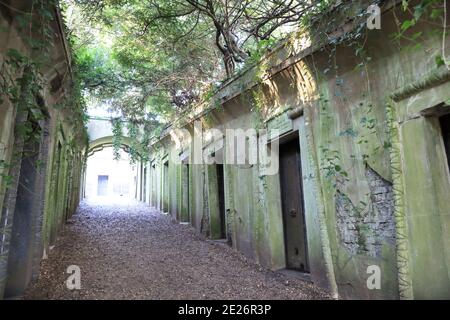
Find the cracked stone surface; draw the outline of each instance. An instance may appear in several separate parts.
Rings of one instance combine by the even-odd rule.
[[[354,205],[349,197],[341,191],[337,190],[335,198],[336,208],[336,223],[338,234],[342,244],[351,255],[363,254],[375,257],[381,257],[383,243],[387,243],[391,245],[395,245],[394,197],[392,183],[386,180],[371,168],[367,165],[366,170],[366,177],[368,182],[370,193],[368,194],[370,203],[363,208]]]
[[[202,240],[190,226],[179,224],[157,211],[143,204],[136,203],[109,205],[101,205],[84,202],[60,235],[54,248],[49,254],[48,259],[42,261],[39,279],[30,286],[23,298],[28,299],[328,299],[329,295],[309,282],[262,268],[225,244]],[[67,290],[65,282],[70,275],[65,272],[70,265],[78,265],[81,270],[81,290]]]

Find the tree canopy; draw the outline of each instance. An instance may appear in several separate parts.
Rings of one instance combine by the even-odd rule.
[[[333,1],[284,0],[66,0],[66,14],[75,52],[86,94],[95,99],[105,100],[111,108],[122,113],[127,118],[137,122],[146,119],[168,121],[199,100],[209,85],[231,77],[234,72],[259,57],[263,50],[272,45],[297,26],[303,17],[312,11],[317,10]]]

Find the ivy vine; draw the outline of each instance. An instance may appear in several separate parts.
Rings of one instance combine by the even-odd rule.
[[[52,66],[51,51],[55,39],[55,35],[52,26],[55,22],[54,9],[59,3],[55,0],[32,0],[29,12],[21,11],[4,3],[0,5],[15,11],[14,21],[26,49],[22,50],[11,48],[4,53],[0,68],[0,106],[8,102],[16,107],[18,117],[22,117],[23,121],[19,122],[15,128],[15,135],[26,143],[36,144],[40,141],[42,133],[37,123],[49,117],[42,98],[44,90],[48,85],[47,80],[42,73],[44,69]],[[80,125],[84,129],[87,120],[85,112],[86,108],[81,92],[81,87],[76,75],[76,66],[73,66],[74,72],[72,86],[61,102],[53,106],[56,109],[69,107],[74,116],[67,119],[76,126]],[[1,159],[0,167],[1,175],[7,185],[12,178],[7,173],[13,162],[27,155],[28,150],[24,150],[19,154],[13,155],[13,159],[8,163]],[[2,29],[0,32],[8,32],[10,29]],[[40,167],[41,163],[36,163],[36,167]]]
[[[112,140],[113,154],[114,160],[120,160],[121,156],[120,151],[122,146],[123,132],[123,124],[121,119],[119,118],[113,118],[112,120],[111,118],[112,130],[113,135]]]

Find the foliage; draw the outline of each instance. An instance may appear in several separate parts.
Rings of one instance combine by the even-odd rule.
[[[106,103],[150,136],[148,132],[182,117],[192,104],[213,99],[219,80],[232,76],[235,70],[257,65],[256,80],[260,81],[264,77],[267,67],[259,62],[267,50],[275,46],[285,33],[299,27],[299,34],[306,31],[311,34],[313,41],[325,45],[322,50],[329,51],[329,66],[317,75],[335,72],[337,83],[339,67],[336,62],[336,51],[338,46],[343,45],[354,48],[355,56],[361,60],[355,68],[361,68],[366,77],[368,91],[363,93],[367,99],[367,105],[372,105],[370,78],[367,65],[372,59],[365,45],[369,30],[366,25],[368,14],[366,9],[349,1],[322,0],[318,1],[272,1],[252,0],[246,1],[178,0],[106,0],[102,1],[86,0],[67,0],[68,8],[77,11],[84,25],[80,28],[72,28],[72,32],[78,37],[76,45],[76,58],[80,67],[83,88],[88,95]],[[427,36],[419,32],[410,33],[413,27],[425,19],[436,21],[442,18],[442,0],[421,0],[412,6],[410,1],[403,1],[403,10],[411,13],[411,19],[399,22],[399,32],[392,38],[397,41],[408,40],[418,45]],[[361,126],[367,134],[376,134],[377,118],[361,119]],[[255,111],[261,111],[265,96],[260,89],[253,92],[251,99]],[[446,65],[445,57],[439,55],[435,60],[438,66]],[[339,25],[352,24],[351,31],[340,32]],[[369,138],[362,136],[358,138],[358,144],[365,144]],[[145,146],[151,139],[141,137]],[[338,92],[344,101],[344,92]],[[383,1],[373,0],[374,5]],[[94,42],[89,40],[94,38],[100,41]],[[365,161],[370,156],[365,154]]]
[[[446,14],[444,6],[447,3],[443,0],[422,0],[413,6],[411,5],[410,1],[403,0],[402,3],[403,10],[410,14],[410,18],[402,21],[398,21],[398,32],[392,35],[393,40],[398,41],[399,45],[402,40],[409,42],[410,46],[403,46],[415,50],[422,50],[422,44],[423,40],[428,38],[433,35],[440,35],[443,40],[441,53],[434,56],[437,67],[445,66],[449,67],[450,63],[445,56],[445,43],[447,23]],[[414,28],[419,24],[427,24],[436,26],[432,31],[427,34]]]
[[[320,51],[329,51],[328,67],[321,72],[316,72],[319,79],[322,74],[328,76],[333,70],[337,89],[334,95],[345,104],[346,100],[342,80],[339,75],[339,66],[336,62],[336,54],[338,46],[343,45],[354,49],[354,54],[361,62],[356,66],[356,70],[360,69],[365,76],[368,90],[362,93],[362,99],[366,103],[360,103],[359,107],[363,109],[358,131],[352,128],[343,131],[339,136],[354,138],[356,144],[361,146],[362,153],[361,160],[365,163],[373,156],[392,147],[390,142],[382,140],[379,136],[381,123],[373,113],[374,102],[371,93],[371,84],[368,64],[372,61],[370,50],[365,46],[369,31],[366,26],[367,14],[363,7],[357,11],[351,10],[352,2],[344,2],[337,8],[329,10],[325,8],[320,17],[312,14],[309,18],[309,29],[314,31],[314,39],[319,42],[323,41],[328,46]],[[450,66],[445,54],[446,20],[444,8],[445,0],[422,0],[420,1],[403,1],[401,8],[394,8],[395,11],[400,10],[410,18],[399,19],[394,12],[398,31],[390,36],[397,45],[399,50],[423,50],[423,45],[431,36],[443,38],[442,53],[435,57],[436,67]],[[349,178],[341,163],[341,155],[339,150],[330,150],[330,145],[320,146],[321,154],[321,168],[326,178],[330,180],[335,187],[340,183],[345,183]],[[342,21],[351,21],[353,27],[351,31],[340,33],[334,33],[333,30]],[[420,30],[420,24],[426,24],[434,26],[431,31],[426,33]],[[325,110],[325,115],[328,119],[332,119],[334,115]],[[356,155],[350,155],[351,159],[356,160]],[[369,140],[379,142],[371,145]],[[329,100],[324,100],[324,104],[329,104]],[[367,150],[368,146],[373,146],[372,150]],[[373,2],[381,5],[380,1]]]
[[[320,167],[326,178],[332,181],[333,187],[337,187],[338,185],[348,181],[348,173],[342,168],[340,152],[337,150],[332,150],[327,147],[320,146],[320,150],[322,155]]]
[[[140,160],[140,153],[141,147],[139,143],[139,129],[136,123],[131,121],[127,123],[127,125],[128,135],[131,143],[129,152],[130,156],[130,160],[131,164],[135,164]]]
[[[88,20],[71,1],[67,1],[66,19],[73,22],[71,26],[75,41],[76,60],[82,68],[82,77],[86,95],[108,105],[114,110],[121,112],[125,119],[143,124],[146,119],[167,121],[187,106],[198,101],[201,86],[209,82],[220,69],[216,63],[210,63],[216,54],[204,39],[200,30],[188,39],[175,39],[188,26],[174,24],[155,27],[146,34],[138,35],[133,27],[138,23],[137,18],[125,12],[121,6],[113,7],[103,11],[102,21]],[[139,2],[135,2],[136,14],[141,14]],[[80,22],[75,24],[77,14]]]
[[[125,119],[144,125],[146,119],[168,123],[202,99],[207,87],[231,76],[235,70],[259,61],[263,54],[288,32],[298,25],[301,18],[328,5],[332,0],[311,1],[297,0],[282,1],[274,0],[227,1],[195,0],[180,1],[168,0],[107,0],[103,1],[85,0],[65,0],[67,20],[72,22],[69,27],[77,42],[74,46],[86,94],[110,106],[112,110],[121,112]]]
[[[86,8],[105,23],[112,25],[117,23],[118,13],[126,13],[135,19],[127,18],[119,24],[124,24],[139,36],[144,36],[156,31],[161,35],[169,37],[165,39],[159,39],[162,45],[169,44],[186,39],[193,40],[199,35],[202,41],[206,40],[215,45],[220,54],[223,61],[223,65],[229,77],[233,72],[236,64],[244,62],[249,56],[248,49],[262,40],[269,40],[280,34],[282,27],[296,25],[301,18],[309,12],[314,10],[320,3],[329,1],[317,1],[313,2],[302,0],[281,1],[277,0],[249,0],[245,1],[237,0],[220,1],[206,0],[188,0],[184,1],[174,0],[149,0],[145,1],[129,0],[113,0],[100,2],[92,0],[77,0]]]
[[[0,160],[0,176],[5,184],[7,186],[11,185],[11,184],[13,181],[13,177],[6,172],[8,172],[11,165],[3,160]]]
[[[59,3],[55,0],[34,0],[20,10],[11,5],[1,4],[14,12],[14,18],[17,23],[18,31],[24,44],[23,48],[11,48],[3,53],[3,58],[0,64],[0,105],[7,101],[17,107],[17,119],[21,119],[15,125],[15,133],[26,146],[38,145],[42,137],[42,131],[37,122],[49,118],[48,110],[44,107],[43,96],[47,88],[58,90],[60,87],[53,88],[54,84],[46,82],[46,78],[43,74],[45,70],[50,70],[54,68],[51,57],[55,55],[52,51],[55,38],[61,37],[54,31],[55,19],[55,7]],[[75,126],[84,128],[86,120],[84,99],[81,93],[81,86],[77,76],[77,65],[72,66],[73,73],[69,79],[63,74],[61,82],[70,81],[70,85],[65,88],[66,92],[62,100],[52,106],[54,109],[65,108],[70,112],[66,120]],[[13,159],[7,164],[2,160],[1,166],[2,176],[7,183],[11,181],[12,177],[8,176],[6,169],[13,165],[15,161],[27,156],[37,151],[25,149],[17,154],[13,154]],[[35,165],[38,169],[42,164],[38,161]]]
[[[113,150],[114,160],[120,160],[120,150],[122,145],[123,131],[123,126],[122,122],[120,118],[113,118],[111,121],[112,125],[112,129],[113,137],[112,142],[113,146]]]

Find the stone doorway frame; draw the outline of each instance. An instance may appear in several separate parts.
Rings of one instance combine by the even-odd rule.
[[[398,279],[399,283],[399,295],[401,299],[417,299],[450,298],[450,247],[444,243],[450,235],[450,205],[447,198],[450,193],[450,181],[443,140],[438,117],[444,113],[450,113],[450,107],[445,107],[444,102],[450,100],[450,71],[443,68],[435,71],[415,82],[410,84],[391,94],[387,109],[391,143],[391,164],[394,190]]]
[[[22,178],[21,173],[23,162],[25,158],[24,151],[25,142],[23,136],[15,134],[14,140],[12,157],[16,157],[10,170],[10,174],[12,177],[12,184],[6,189],[6,193],[4,199],[3,213],[1,216],[1,223],[3,236],[1,240],[2,256],[1,260],[2,265],[0,269],[0,298],[6,294],[13,296],[21,293],[27,287],[28,283],[37,277],[39,270],[39,264],[44,248],[44,240],[42,236],[44,216],[44,203],[46,186],[47,182],[46,179],[47,163],[49,155],[49,145],[50,141],[49,136],[50,124],[48,111],[41,96],[36,96],[35,99],[40,109],[36,111],[41,113],[42,119],[36,120],[36,124],[39,126],[40,134],[39,144],[36,150],[37,153],[36,158],[40,165],[37,162],[35,168],[36,174],[29,197],[31,211],[27,216],[27,221],[22,221],[21,226],[15,224],[19,223],[16,216],[17,195],[19,188],[19,184]],[[29,110],[24,111],[16,111],[14,130],[19,126],[28,121],[31,114]],[[25,247],[21,246],[21,240],[15,239],[14,232],[25,232],[22,230],[15,230],[23,227],[27,228],[26,234],[30,233],[30,238]],[[14,284],[9,283],[11,271],[16,271],[18,268],[11,264],[15,262],[21,264],[28,264],[19,274],[15,275]],[[27,253],[19,253],[13,260],[9,259],[14,255],[19,247]]]

